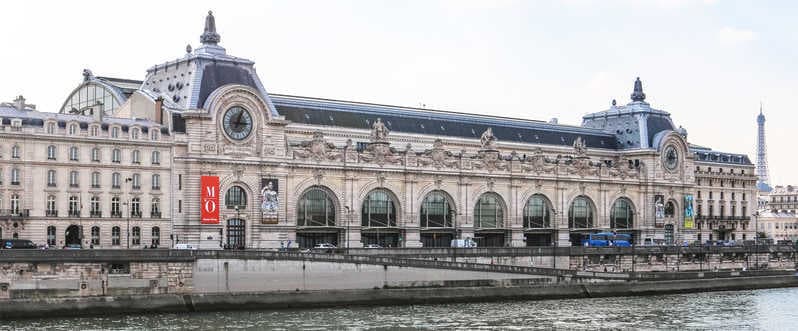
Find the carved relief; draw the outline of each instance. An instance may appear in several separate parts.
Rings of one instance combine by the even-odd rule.
[[[367,148],[359,156],[360,161],[371,162],[381,165],[388,163],[389,164],[403,164],[403,157],[392,148],[391,148],[387,142],[374,142],[369,144]]]
[[[613,177],[617,177],[622,179],[631,178],[639,178],[639,170],[636,168],[634,168],[630,161],[624,156],[617,156],[611,163],[608,169],[609,176]]]
[[[321,131],[315,131],[312,140],[303,142],[298,145],[299,149],[293,151],[294,158],[299,159],[310,159],[318,162],[328,160],[338,160],[342,158],[342,153],[338,151],[335,145],[325,140]]]
[[[372,126],[371,138],[373,142],[383,142],[387,141],[387,137],[390,131],[381,120],[379,117]]]
[[[431,165],[439,169],[442,168],[456,168],[458,165],[458,161],[454,158],[452,153],[445,150],[443,142],[441,139],[436,139],[431,150],[427,150],[418,156],[418,166],[429,166]]]
[[[522,171],[527,172],[533,172],[538,174],[543,173],[548,173],[546,174],[554,173],[556,168],[555,162],[557,161],[548,159],[543,153],[542,149],[538,146],[530,157],[526,157],[521,163],[521,167]]]
[[[472,164],[475,169],[482,169],[490,171],[499,170],[506,170],[508,167],[508,162],[502,159],[501,158],[498,151],[492,150],[482,150],[484,151],[479,151]]]
[[[481,136],[480,140],[481,146],[483,150],[492,150],[496,148],[495,144],[497,139],[496,139],[494,135],[493,136],[492,128],[488,128]]]

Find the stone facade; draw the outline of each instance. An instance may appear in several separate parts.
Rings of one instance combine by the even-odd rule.
[[[733,185],[720,194],[734,195],[728,205],[722,197],[718,209],[735,208],[729,217],[705,222],[723,228],[727,241],[749,238],[750,202],[755,195],[753,166],[745,155],[714,152],[688,143],[686,130],[675,127],[669,113],[651,107],[646,101],[641,80],[636,79],[630,103],[584,116],[582,126],[383,105],[268,94],[255,71],[253,61],[228,55],[218,42],[213,15],[207,15],[206,24],[202,45],[179,59],[151,67],[137,90],[130,90],[131,80],[87,77],[89,85],[114,89],[118,83],[119,108],[94,114],[81,97],[69,96],[70,103],[84,107],[53,116],[9,104],[2,116],[10,122],[20,121],[22,129],[1,131],[4,152],[19,144],[24,156],[15,159],[3,154],[3,172],[22,167],[23,184],[2,186],[5,204],[16,191],[25,214],[23,223],[18,212],[8,218],[4,231],[14,224],[26,228],[16,235],[44,243],[50,225],[56,226],[56,244],[61,247],[64,228],[69,225],[100,226],[100,247],[109,247],[110,227],[121,226],[124,246],[111,243],[110,247],[126,246],[127,218],[105,217],[114,196],[124,201],[140,197],[142,216],[130,218],[132,226],[140,226],[140,247],[148,244],[152,227],[159,227],[161,244],[173,233],[175,242],[199,244],[202,248],[244,248],[309,247],[325,242],[344,247],[371,245],[411,247],[448,246],[453,239],[473,239],[481,246],[579,245],[586,234],[604,231],[630,234],[635,244],[671,244],[709,239],[689,202],[715,180]],[[102,206],[101,218],[86,217],[88,208],[80,208],[79,217],[47,217],[46,198],[51,190],[57,197],[59,214],[70,207],[64,198],[75,194],[84,207],[90,197],[98,196]],[[81,155],[79,161],[45,159],[48,146],[54,144],[60,154],[74,145],[84,154],[97,147],[103,155],[100,162],[88,161],[91,156]],[[60,176],[79,170],[80,184],[76,187],[46,185],[47,170],[55,167]],[[140,188],[106,186],[115,171],[125,178],[138,174],[143,182]],[[163,132],[156,140],[131,136],[137,126],[144,132]],[[218,177],[219,187],[202,187],[202,176]],[[100,172],[102,187],[91,189],[90,172]],[[160,198],[160,219],[150,212],[150,200]],[[157,150],[161,155],[161,164],[147,164],[147,156]],[[133,149],[141,152],[143,164],[127,162]],[[159,174],[161,190],[150,189],[146,181]],[[205,189],[218,194],[219,202],[201,200]],[[113,149],[123,150],[121,163],[108,160]],[[205,223],[201,210],[219,206]],[[727,170],[724,174],[703,173],[708,167]],[[110,136],[116,122],[123,137]],[[57,131],[47,132],[49,124],[56,123]],[[80,129],[69,133],[74,123]]]

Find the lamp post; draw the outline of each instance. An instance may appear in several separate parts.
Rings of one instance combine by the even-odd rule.
[[[236,217],[236,221],[240,223],[237,224],[241,224],[240,213],[240,207],[237,203],[235,206]],[[228,231],[228,246],[229,244],[229,238],[230,234]],[[236,243],[239,244],[241,243]],[[228,247],[231,248],[233,247]]]
[[[344,240],[345,238],[345,244],[346,252],[348,255],[349,251],[349,232],[351,220],[351,208],[348,206],[344,206],[345,218],[345,235]]]

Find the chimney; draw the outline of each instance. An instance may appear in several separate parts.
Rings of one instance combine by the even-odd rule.
[[[25,109],[25,98],[21,95],[19,95],[14,101],[15,108],[20,111],[26,110]]]
[[[163,97],[159,96],[159,97],[155,99],[155,122],[156,122],[162,125],[163,123]]]

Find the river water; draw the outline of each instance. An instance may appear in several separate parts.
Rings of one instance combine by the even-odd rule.
[[[340,308],[293,310],[246,311],[69,318],[58,318],[2,321],[0,329],[55,330],[201,330],[224,329],[259,330],[319,330],[342,329],[368,330],[463,329],[634,329],[717,329],[736,330],[743,329],[786,330],[798,328],[798,288],[724,292],[717,292],[639,297],[624,297],[535,301],[514,301],[483,303]]]

